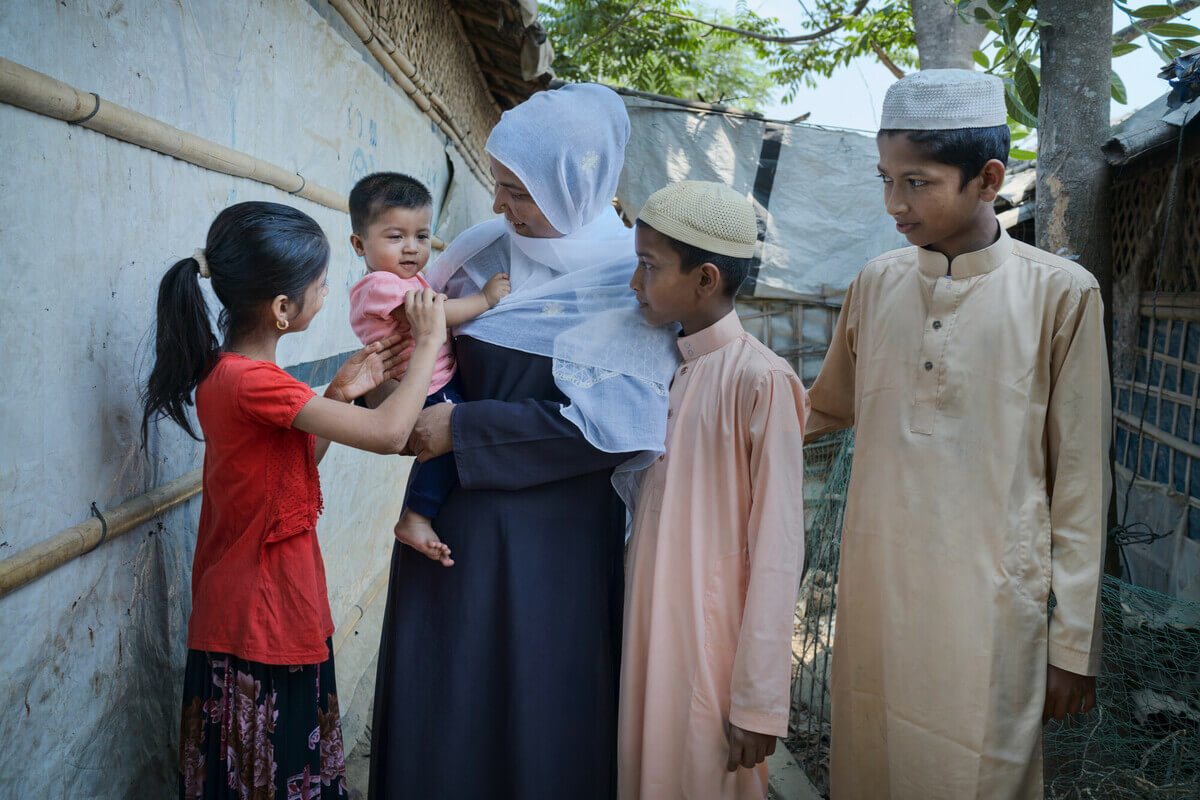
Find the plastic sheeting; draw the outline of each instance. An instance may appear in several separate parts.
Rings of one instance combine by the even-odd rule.
[[[630,221],[651,193],[669,182],[688,179],[720,181],[757,200],[762,232],[761,264],[752,291],[753,297],[808,299],[840,296],[866,261],[886,251],[907,245],[885,212],[876,167],[878,156],[873,137],[861,133],[797,124],[770,122],[755,118],[695,109],[639,97],[625,96],[633,130],[617,198]],[[773,147],[764,147],[764,138],[778,140],[778,157],[771,159]]]
[[[1200,541],[1189,537],[1188,524],[1189,498],[1169,487],[1139,478],[1135,479],[1132,489],[1127,488],[1132,476],[1130,469],[1117,465],[1115,486],[1118,518],[1138,527],[1137,533],[1153,533],[1162,537],[1149,541],[1125,545],[1121,548],[1123,577],[1132,584],[1175,598],[1200,603]],[[1128,511],[1125,507],[1128,489]]]
[[[249,180],[232,178],[7,105],[0,105],[0,221],[5,307],[0,327],[0,557],[5,557],[87,517],[92,502],[105,509],[199,466],[202,448],[169,424],[151,438],[148,458],[138,450],[137,387],[146,374],[155,292],[166,266],[202,245],[208,225],[220,209],[237,200],[261,199],[291,204],[315,217],[334,243],[329,298],[309,331],[281,340],[281,365],[317,364],[359,346],[347,322],[347,289],[364,271],[348,244],[348,216]],[[386,77],[326,3],[283,0],[231,4],[214,0],[87,0],[65,4],[0,0],[0,51],[5,57],[188,131],[289,168],[344,193],[367,171],[387,168],[410,172],[430,185],[437,204],[437,233],[443,240],[490,214],[490,198],[435,127]],[[199,501],[195,500],[0,599],[0,741],[0,797],[152,798],[172,796],[191,563]],[[319,529],[335,623],[358,616],[355,606],[387,562],[408,463],[334,447],[321,467],[326,505]],[[357,684],[368,657],[339,664],[338,683],[345,691]],[[316,382],[330,371],[312,365],[299,371]]]

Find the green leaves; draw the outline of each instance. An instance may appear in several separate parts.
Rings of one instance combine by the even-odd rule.
[[[1157,4],[1144,6],[1138,9],[1128,11],[1130,16],[1141,19],[1169,17],[1176,16],[1176,11],[1169,5]]]
[[[758,17],[739,4],[739,15],[715,14],[703,7],[693,7],[690,0],[552,0],[542,3],[542,15],[556,52],[555,71],[567,80],[595,80],[683,98],[753,108],[764,103],[779,82],[771,69],[763,69],[763,59],[770,63],[771,53],[759,43],[668,15],[695,16],[723,24],[773,34],[779,30],[776,21]],[[666,13],[649,14],[650,9]]]
[[[705,0],[541,0],[542,14],[558,55],[554,69],[566,79],[617,83],[649,91],[752,108],[763,103],[777,86],[788,103],[801,85],[815,86],[819,79],[863,56],[879,60],[895,71],[909,71],[918,67],[910,0],[870,0],[861,8],[857,0],[805,0],[811,13],[802,30],[786,30],[775,18],[760,16],[751,9],[760,3],[738,0],[733,14],[714,12]],[[983,24],[992,34],[972,56],[977,67],[1004,78],[1014,143],[1037,127],[1040,89],[1039,64],[1041,27],[1036,0],[952,0],[964,24]],[[1200,44],[1200,27],[1182,21],[1173,5],[1132,0],[1112,0],[1115,10],[1130,17],[1135,25],[1121,36],[1138,40],[1113,45],[1113,59],[1147,46],[1166,61]],[[758,40],[736,33],[719,31],[677,16],[700,18],[763,35],[781,37],[824,31],[830,32],[791,45]],[[1124,104],[1128,99],[1124,83],[1114,73],[1110,88],[1113,99]]]
[[[1160,23],[1150,28],[1150,33],[1164,38],[1179,37],[1191,37],[1200,34],[1200,28],[1187,24],[1164,22],[1166,23]]]
[[[1031,113],[1024,105],[1019,97],[1012,79],[1005,79],[1005,85],[1006,105],[1009,116],[1022,125],[1032,128],[1037,128],[1037,113]]]
[[[1039,105],[1040,87],[1038,78],[1027,61],[1021,59],[1016,62],[1013,72],[1012,83],[1016,97],[1024,109],[1036,120]],[[1036,121],[1032,124],[1036,125]]]
[[[1127,104],[1127,94],[1125,86],[1119,75],[1113,70],[1110,79],[1110,90],[1112,98],[1122,104]]]
[[[1022,160],[1034,160],[1037,156],[1036,152],[1017,148],[1011,148],[1009,155],[1011,159]]]

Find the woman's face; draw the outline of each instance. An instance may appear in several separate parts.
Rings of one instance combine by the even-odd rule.
[[[491,172],[496,182],[495,195],[493,206],[494,213],[503,214],[519,235],[534,238],[558,238],[564,235],[551,225],[533,199],[524,185],[514,173],[494,158],[491,158]]]

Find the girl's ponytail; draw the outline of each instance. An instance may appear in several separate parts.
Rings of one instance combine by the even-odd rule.
[[[199,261],[190,257],[179,261],[170,268],[160,283],[157,301],[157,320],[155,344],[155,361],[143,394],[142,447],[146,447],[149,423],[165,415],[178,424],[194,439],[198,440],[185,408],[192,405],[191,393],[211,368],[218,353],[219,343],[210,323],[208,307],[200,286]]]

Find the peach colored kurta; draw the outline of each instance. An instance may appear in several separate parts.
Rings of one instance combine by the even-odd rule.
[[[670,388],[666,452],[644,473],[629,553],[620,703],[618,780],[620,800],[702,800],[763,798],[768,790],[766,765],[726,772],[729,722],[748,730],[782,736],[787,730],[794,605],[803,561],[802,444],[807,401],[803,387],[789,365],[744,331],[735,312],[678,343],[684,358]]]
[[[813,389],[809,438],[856,424],[854,457],[843,530],[832,676],[831,784],[834,800],[1013,799],[1042,798],[1041,739],[1047,663],[1081,674],[1097,674],[1100,651],[1099,599],[1106,514],[1109,384],[1100,294],[1096,279],[1079,265],[1013,240],[1003,230],[993,246],[954,259],[910,246],[870,261],[850,287],[828,355]],[[1052,590],[1058,605],[1049,620],[1046,607]]]

